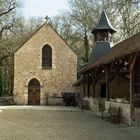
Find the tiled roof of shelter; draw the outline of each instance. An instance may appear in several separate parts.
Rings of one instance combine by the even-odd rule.
[[[129,55],[136,52],[140,51],[140,32],[123,41],[117,44],[105,55],[93,64],[86,67],[85,67],[78,72],[84,72],[86,71],[94,68],[108,63],[115,60],[115,59],[123,57],[127,55]]]

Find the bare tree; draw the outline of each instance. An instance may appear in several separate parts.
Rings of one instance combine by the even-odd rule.
[[[4,33],[5,30],[9,30],[15,25],[16,21],[16,15],[17,17],[16,13],[16,9],[19,7],[19,3],[15,0],[1,0],[0,3],[0,38],[1,38],[3,33]]]
[[[126,4],[119,7],[118,8],[118,12],[120,13],[121,19],[121,24],[120,29],[122,29],[122,38],[127,38],[131,36],[139,31],[140,31],[139,26],[140,28],[140,5],[139,5],[133,2],[135,1],[131,0],[128,0]]]
[[[32,35],[42,22],[42,19],[34,18],[30,18],[29,20],[25,20],[24,17],[21,17],[17,19],[16,23],[12,28],[12,32],[5,32],[3,39],[1,40],[2,46],[2,50],[1,54],[2,54],[0,58],[0,68],[2,83],[0,86],[2,87],[2,92],[0,92],[4,95],[11,95],[13,90],[13,72],[14,62],[13,55],[15,51],[16,50],[23,45],[24,42]]]
[[[68,38],[72,40],[77,44],[79,44],[74,39],[74,38],[69,37],[71,36],[71,32],[73,32],[73,34],[80,34],[80,42],[81,47],[83,50],[82,56],[78,56],[83,59],[83,63],[88,61],[88,59],[93,42],[91,32],[97,23],[99,18],[102,11],[103,10],[105,10],[108,15],[109,19],[118,32],[117,33],[114,37],[114,42],[116,42],[131,36],[139,31],[140,31],[140,5],[139,1],[131,0],[80,0],[69,0],[69,9],[66,14],[64,14],[62,19],[62,15],[59,15],[56,21],[57,25],[57,29],[60,29],[61,35],[67,40]],[[64,29],[68,28],[67,32],[64,32]],[[64,24],[59,25],[58,22]]]

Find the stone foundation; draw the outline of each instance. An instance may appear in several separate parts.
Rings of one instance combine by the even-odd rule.
[[[130,104],[120,103],[116,102],[112,102],[106,101],[105,104],[105,108],[108,109],[110,105],[111,106],[120,107],[121,111],[121,120],[123,123],[130,124]]]
[[[90,110],[94,112],[100,112],[100,111],[105,109],[105,98],[97,98],[89,97],[91,98],[84,97],[84,102],[87,102],[88,108]]]
[[[130,122],[131,124],[130,120],[131,122],[130,115],[131,112],[130,108],[130,104],[129,104],[114,102],[105,101],[105,99],[101,99],[95,98],[93,99],[91,96],[90,98],[84,97],[83,102],[86,103],[86,108],[84,109],[88,109],[94,112],[98,113],[102,110],[104,109],[108,109],[110,107],[108,106],[120,107],[121,111],[121,121],[124,123],[131,125]]]
[[[63,105],[63,98],[59,97],[53,98],[55,97],[52,97],[48,98],[48,105]]]

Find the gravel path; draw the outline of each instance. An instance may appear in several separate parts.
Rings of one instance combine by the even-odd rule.
[[[0,112],[0,140],[140,140],[140,137],[137,136],[132,134],[125,130],[120,128],[117,126],[104,121],[94,116],[93,113],[88,112],[71,110],[72,109],[66,110],[57,110],[38,110],[32,109],[34,110],[18,109],[14,110],[14,109],[9,110],[1,109]]]

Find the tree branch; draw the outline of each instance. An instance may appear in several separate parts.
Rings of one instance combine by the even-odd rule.
[[[10,23],[9,23],[1,28],[0,33],[0,38],[1,38],[4,31],[5,30],[9,30],[13,27],[15,23],[15,19],[12,19],[14,20]]]
[[[1,11],[0,13],[0,17],[2,17],[2,16],[7,14],[16,8],[17,6],[15,2],[13,2],[13,0],[9,3],[8,10],[4,11]]]

